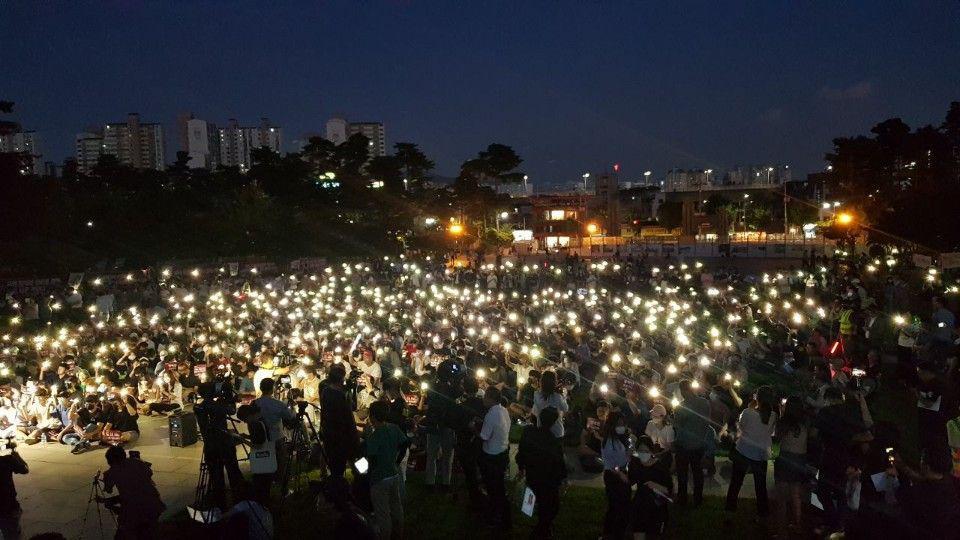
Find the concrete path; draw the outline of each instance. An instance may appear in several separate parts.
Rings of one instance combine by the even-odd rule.
[[[23,539],[38,533],[56,531],[70,538],[101,538],[95,503],[90,505],[86,526],[81,528],[94,474],[107,468],[103,448],[95,448],[80,455],[72,455],[68,446],[52,443],[40,443],[33,446],[19,445],[17,449],[31,469],[28,475],[18,475],[14,478],[23,512],[20,525]],[[193,501],[200,463],[201,443],[185,448],[173,448],[169,446],[167,418],[141,418],[139,422],[141,429],[141,439],[130,448],[141,452],[142,458],[152,464],[154,480],[167,507],[166,516],[176,514]],[[103,521],[103,538],[112,538],[115,531],[115,520],[106,510],[101,509]]]

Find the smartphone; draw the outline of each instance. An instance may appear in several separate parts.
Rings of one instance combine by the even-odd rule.
[[[355,467],[360,474],[366,474],[369,466],[367,459],[363,457],[354,462]]]

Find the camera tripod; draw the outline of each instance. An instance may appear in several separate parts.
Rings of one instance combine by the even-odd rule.
[[[101,505],[100,499],[103,498],[104,493],[100,486],[100,482],[102,473],[98,470],[92,480],[87,503],[82,521],[80,527],[80,533],[78,538],[82,540],[86,534],[86,527],[90,511],[90,507],[92,503],[96,505],[99,530],[101,539],[106,538],[102,516]],[[107,507],[112,514],[113,510]]]
[[[303,486],[303,473],[308,472],[313,464],[320,463],[322,456],[322,448],[317,431],[312,420],[306,411],[310,404],[306,402],[297,402],[298,410],[296,417],[296,423],[291,439],[287,444],[289,451],[289,456],[280,475],[280,500],[283,501],[289,493],[299,491]],[[295,483],[289,490],[291,477]]]

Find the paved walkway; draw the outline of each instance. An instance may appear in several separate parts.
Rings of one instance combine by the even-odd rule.
[[[68,446],[51,443],[41,443],[33,446],[21,445],[17,448],[31,469],[28,475],[18,475],[14,478],[23,512],[21,520],[22,537],[27,538],[37,533],[55,531],[60,532],[68,538],[83,538],[96,539],[101,537],[95,504],[90,505],[86,526],[81,528],[94,474],[107,468],[103,448],[95,448],[81,455],[72,455]],[[193,501],[199,468],[201,447],[200,442],[188,448],[173,448],[169,446],[167,418],[140,418],[141,438],[131,449],[139,450],[144,460],[152,464],[154,480],[167,507],[166,516],[176,514]],[[104,538],[112,538],[115,530],[114,518],[103,509]]]

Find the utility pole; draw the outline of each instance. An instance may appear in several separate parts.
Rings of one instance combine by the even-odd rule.
[[[786,244],[786,239],[788,231],[787,206],[787,186],[785,181],[783,181],[783,211],[784,215],[783,219],[784,229],[784,238]]]

